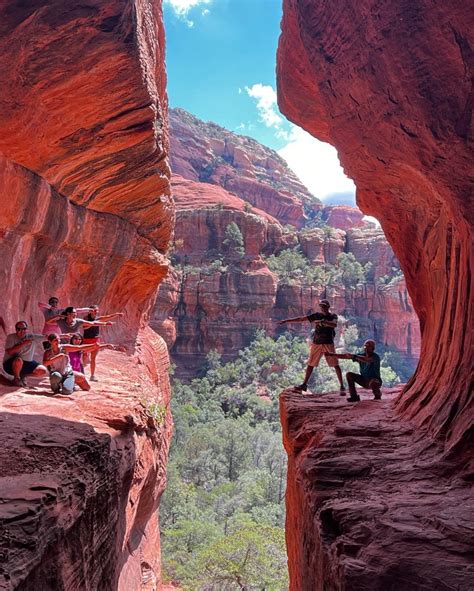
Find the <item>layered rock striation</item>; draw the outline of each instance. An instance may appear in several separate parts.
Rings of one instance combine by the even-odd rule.
[[[99,363],[100,385],[88,393],[74,393],[70,398],[49,396],[46,380],[29,390],[3,387],[0,409],[2,436],[0,587],[8,589],[155,589],[160,579],[157,505],[165,483],[165,469],[172,422],[169,410],[168,354],[163,340],[146,326],[159,283],[168,270],[165,253],[174,222],[174,207],[170,196],[163,29],[160,2],[117,0],[106,2],[89,1],[74,6],[64,0],[29,2],[14,1],[0,6],[0,112],[0,190],[2,195],[0,264],[3,332],[12,332],[17,319],[27,319],[34,332],[40,332],[43,322],[36,303],[57,294],[63,306],[99,304],[103,313],[121,311],[126,315],[102,336],[126,347],[127,353],[100,354]]]
[[[472,193],[472,14],[456,2],[334,2],[285,0],[277,68],[279,105],[287,117],[317,137],[336,145],[344,168],[357,185],[357,202],[362,211],[378,218],[401,266],[422,329],[419,367],[405,389],[383,406],[363,401],[342,416],[330,408],[283,394],[281,410],[289,461],[287,538],[291,589],[467,589],[472,586],[472,512],[470,508],[472,469],[473,402],[472,393],[472,228],[474,219]]]
[[[397,4],[369,2],[356,5],[344,0],[328,4],[317,0],[302,2],[287,0],[284,4],[284,15],[278,55],[278,87],[280,108],[289,118],[316,136],[337,146],[345,170],[357,184],[357,201],[362,211],[379,219],[386,235],[400,261],[422,330],[421,360],[416,374],[397,404],[401,413],[422,425],[429,424],[432,433],[446,440],[448,447],[467,444],[471,433],[473,411],[470,390],[472,359],[472,236],[473,213],[471,164],[472,82],[472,15],[456,2],[404,2]],[[439,40],[434,52],[433,39]]]

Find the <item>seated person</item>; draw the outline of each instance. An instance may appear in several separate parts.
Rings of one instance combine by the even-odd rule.
[[[64,311],[64,317],[57,320],[57,324],[61,333],[66,334],[72,334],[78,332],[80,328],[88,328],[94,326],[108,326],[114,324],[108,321],[106,322],[98,320],[93,320],[93,321],[77,318],[77,309],[73,307],[67,307]]]
[[[364,344],[364,352],[360,354],[344,353],[340,354],[332,353],[327,353],[327,355],[334,356],[339,359],[348,359],[359,363],[360,371],[360,375],[352,372],[345,373],[349,388],[350,397],[346,399],[350,402],[361,401],[355,386],[356,382],[364,388],[372,389],[375,400],[381,400],[381,392],[382,380],[380,374],[380,357],[375,351],[375,341],[371,340],[366,340]]]
[[[18,321],[15,326],[15,332],[7,335],[5,346],[5,352],[3,360],[3,367],[6,373],[14,376],[13,385],[21,387],[28,387],[25,378],[27,375],[38,376],[42,376],[46,375],[47,371],[45,367],[34,360],[35,344],[44,340],[44,335],[39,334],[28,333],[28,325],[26,321]]]
[[[42,311],[45,321],[42,333],[47,336],[48,335],[55,332],[60,333],[60,329],[57,323],[58,320],[65,318],[63,310],[59,308],[59,298],[54,296],[49,298],[48,304],[40,302],[38,304],[39,309]],[[79,308],[75,310],[79,313],[88,312],[90,308]]]
[[[49,368],[51,388],[54,393],[72,394],[76,385],[86,391],[90,390],[90,385],[82,372],[76,371],[72,367],[69,354],[81,351],[93,351],[98,345],[61,344],[57,334],[53,333],[48,336],[48,341],[51,347],[44,352],[43,363]],[[107,344],[99,346],[102,348],[113,348],[112,345]]]

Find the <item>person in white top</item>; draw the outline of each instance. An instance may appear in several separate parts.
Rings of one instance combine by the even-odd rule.
[[[5,346],[5,351],[3,361],[3,368],[7,374],[13,375],[13,385],[20,387],[27,387],[26,376],[30,375],[39,377],[47,374],[46,368],[34,360],[35,344],[44,340],[44,335],[31,333],[28,332],[28,325],[26,321],[18,321],[15,326],[15,332],[7,335]]]

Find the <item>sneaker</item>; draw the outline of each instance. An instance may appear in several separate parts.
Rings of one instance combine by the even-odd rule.
[[[80,389],[78,385],[74,385],[73,390],[75,391],[79,391]]]
[[[346,393],[346,388],[343,386],[341,386],[339,391],[341,396],[344,396]]]
[[[23,387],[28,388],[28,384],[25,378],[20,378],[21,382]]]
[[[90,377],[90,381],[97,382],[99,381],[97,377],[94,376],[96,375],[91,375]]]
[[[300,392],[305,391],[307,391],[307,384],[304,383],[294,387],[293,389]]]
[[[357,394],[355,397],[351,396],[348,398],[347,399],[348,402],[359,402],[360,400],[360,398]]]
[[[14,378],[12,381],[12,385],[18,387],[24,387],[22,380],[19,378]]]

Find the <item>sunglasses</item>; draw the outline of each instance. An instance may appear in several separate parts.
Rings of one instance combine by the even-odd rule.
[[[16,327],[15,329],[17,332],[22,331],[26,331],[27,329],[27,327],[23,326],[21,327]]]

